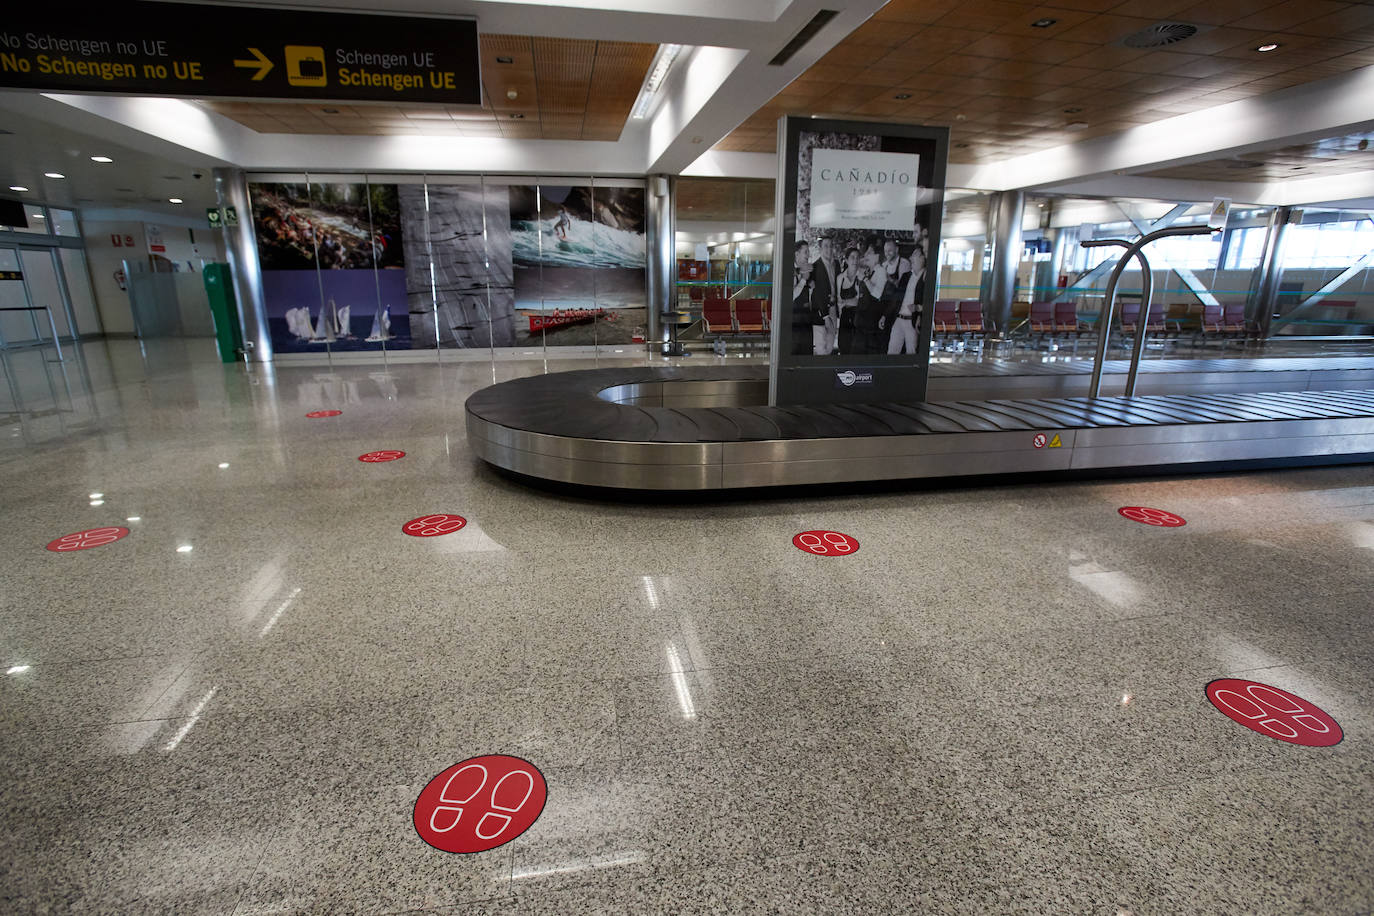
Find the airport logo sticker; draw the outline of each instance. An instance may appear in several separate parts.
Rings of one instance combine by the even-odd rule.
[[[1126,518],[1147,525],[1170,528],[1181,527],[1187,524],[1185,519],[1168,511],[1155,508],[1134,506],[1120,507],[1117,513]]]
[[[306,413],[305,417],[313,419],[335,417],[341,415],[343,411],[337,410],[317,410]]]
[[[1046,436],[1042,433],[1037,433],[1033,438],[1032,442],[1034,449],[1041,449],[1045,447],[1046,443]]]
[[[378,450],[358,456],[359,461],[367,463],[378,463],[392,461],[405,457],[406,452],[398,450]]]
[[[794,536],[792,542],[799,550],[821,556],[843,556],[855,553],[859,548],[859,542],[849,535],[832,531],[817,530],[803,532]]]
[[[1205,690],[1207,699],[1228,718],[1254,731],[1288,743],[1312,747],[1328,747],[1340,743],[1343,738],[1343,731],[1337,722],[1318,706],[1284,690],[1244,679],[1222,678],[1207,683]]]
[[[458,515],[440,513],[417,518],[407,522],[402,527],[402,531],[406,534],[417,537],[432,537],[447,534],[460,530],[466,526],[466,519]]]
[[[119,526],[110,526],[81,531],[65,535],[48,543],[45,549],[55,552],[65,552],[89,549],[118,541],[130,533],[130,528]]]
[[[462,854],[482,852],[504,845],[527,831],[541,814],[547,799],[547,787],[543,774],[531,763],[515,756],[488,755],[469,759],[453,765],[434,777],[421,792],[414,806],[413,821],[417,833],[428,845],[445,852]]]

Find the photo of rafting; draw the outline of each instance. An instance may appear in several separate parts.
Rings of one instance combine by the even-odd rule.
[[[262,269],[266,270],[315,268],[342,269],[397,268],[403,266],[401,219],[396,185],[347,182],[250,183],[254,223]]]
[[[646,254],[643,187],[540,185],[510,186],[510,230],[516,315],[516,343],[577,346],[629,343],[636,327],[646,324],[645,293]]]

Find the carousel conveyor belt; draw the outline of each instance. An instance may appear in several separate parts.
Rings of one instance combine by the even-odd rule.
[[[767,366],[593,369],[525,377],[493,385],[473,394],[466,403],[467,435],[474,452],[491,464],[530,477],[587,486],[652,490],[723,489],[835,482],[1047,472],[1105,472],[1112,469],[1168,470],[1374,461],[1374,390],[1278,391],[1149,395],[1133,397],[1058,397],[776,407],[766,406]]]

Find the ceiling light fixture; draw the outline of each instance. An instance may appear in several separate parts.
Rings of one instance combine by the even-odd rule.
[[[521,113],[513,113],[508,116],[512,119],[522,119],[526,116]]]
[[[181,204],[184,202],[182,198],[171,197],[173,198],[168,198],[168,202],[174,204]]]
[[[647,118],[651,112],[660,89],[668,73],[684,46],[676,44],[661,44],[659,48],[631,112],[631,118],[639,120]]]
[[[1259,52],[1270,52],[1275,50],[1281,46],[1277,43],[1266,43],[1254,49]]]
[[[912,93],[907,93],[899,93],[894,96],[895,99],[900,100],[904,100],[912,98]]]
[[[1065,127],[1065,130],[1072,131],[1082,130],[1089,126],[1087,122],[1083,121],[1076,121],[1068,123]]]
[[[1057,24],[1058,20],[1051,18],[1042,18],[1031,23],[1031,27],[1038,28],[1047,28],[1053,25]]]
[[[66,176],[64,174],[57,172],[45,172],[44,177],[51,179],[65,179]]]
[[[108,164],[113,162],[112,158],[105,156],[91,156],[90,158],[92,162]]]
[[[498,56],[495,61],[500,64],[513,64],[513,58],[508,56]]]
[[[16,186],[9,186],[9,190],[19,192],[26,192],[30,189],[27,187],[15,185]]]
[[[42,213],[34,213],[31,218],[40,219],[45,219],[45,215]]]
[[[340,110],[336,108],[321,108],[322,113],[331,115],[340,113]]]

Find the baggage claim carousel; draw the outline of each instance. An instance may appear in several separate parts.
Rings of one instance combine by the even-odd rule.
[[[473,394],[466,403],[467,436],[473,451],[488,463],[519,475],[567,484],[628,490],[713,490],[826,483],[1044,473],[1190,472],[1248,467],[1374,462],[1374,363],[1363,359],[1348,367],[1317,360],[1276,361],[1303,365],[1215,373],[1209,386],[1168,371],[1168,393],[1093,398],[1070,395],[1086,382],[1079,373],[1034,374],[1022,377],[931,378],[929,402],[773,407],[767,405],[767,365],[593,369],[533,376],[496,384]],[[1328,388],[1315,389],[1333,372],[1349,376]],[[1035,395],[1011,398],[985,397],[993,392]],[[1255,390],[1279,384],[1289,390]]]

